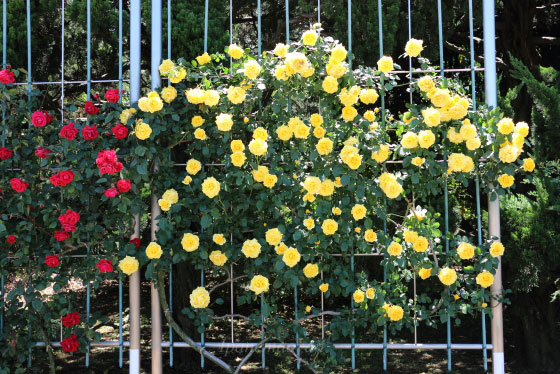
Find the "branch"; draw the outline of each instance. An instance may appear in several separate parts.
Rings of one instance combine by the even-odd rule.
[[[237,367],[233,374],[238,374],[244,365],[256,351],[258,349],[263,345],[269,340],[270,340],[270,336],[269,338],[266,338],[263,340],[258,344],[254,346],[242,360]]]
[[[322,316],[327,315],[336,316],[340,316],[341,314],[340,312],[330,311],[323,311],[323,312],[316,314],[311,314],[302,318],[296,320],[295,322],[298,323],[302,322],[306,320]]]
[[[216,289],[233,281],[247,277],[247,275],[243,275],[234,278],[230,278],[223,282],[216,285],[209,290],[210,295],[215,289]]]
[[[297,361],[302,363],[308,367],[314,374],[320,374],[320,371],[318,371],[312,368],[310,363],[302,358],[296,354],[292,348],[286,348],[286,350],[292,354],[296,359]]]
[[[50,344],[49,340],[43,327],[39,326],[39,332],[40,330],[42,336],[45,343],[45,349],[48,355],[49,359],[49,368],[50,374],[56,374],[55,370],[56,370],[54,358],[52,350],[52,346]]]
[[[225,314],[227,315],[217,316],[212,316],[211,318],[214,320],[218,320],[228,318],[232,318],[230,317],[243,319],[249,321],[250,321],[250,318],[246,316],[239,314]]]

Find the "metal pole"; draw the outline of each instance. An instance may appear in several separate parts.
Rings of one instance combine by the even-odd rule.
[[[131,105],[137,102],[140,97],[141,78],[141,0],[131,0],[130,11],[130,99]],[[140,272],[138,271],[129,277],[130,323],[129,372],[129,374],[140,374]],[[133,238],[139,238],[140,234],[140,220],[139,215],[135,215],[135,228]]]
[[[485,84],[486,102],[489,107],[493,108],[497,107],[496,53],[495,38],[495,5],[494,0],[483,0],[483,26],[484,48],[484,61],[485,73],[484,71]],[[504,357],[503,330],[503,317],[502,304],[492,299],[491,304],[492,312],[493,316],[491,322],[493,353],[492,351],[493,374],[505,374]],[[500,238],[500,205],[498,195],[490,196],[488,209],[489,221],[489,236]],[[492,296],[502,293],[502,277],[501,258],[498,258],[498,265],[494,279],[494,283],[491,287],[491,292]]]

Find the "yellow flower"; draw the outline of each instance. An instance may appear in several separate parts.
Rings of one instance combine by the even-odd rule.
[[[213,242],[221,246],[226,243],[225,235],[217,233],[219,234],[213,234]]]
[[[487,303],[485,302],[481,304],[482,309],[483,308],[486,308],[487,307]]]
[[[244,151],[245,147],[242,141],[240,140],[232,140],[230,144],[230,149],[231,147],[232,152],[240,152]]]
[[[431,275],[431,272],[432,268],[421,268],[419,271],[419,275],[422,280],[428,279]]]
[[[335,220],[331,219],[326,219],[322,224],[322,230],[325,235],[332,235],[336,232],[338,228],[338,224]]]
[[[194,131],[194,137],[199,140],[206,140],[207,138],[207,136],[205,130],[199,128]]]
[[[351,212],[352,215],[355,221],[356,220],[357,221],[363,219],[367,213],[367,210],[365,206],[361,204],[355,204],[352,209]]]
[[[305,32],[302,37],[303,44],[308,46],[312,46],[316,44],[318,38],[318,34],[314,31],[313,30],[309,30]]]
[[[409,243],[414,243],[418,238],[418,234],[416,231],[410,230],[405,230],[403,233],[403,237],[406,242]]]
[[[288,267],[292,267],[296,265],[300,260],[301,256],[299,252],[296,248],[290,247],[284,252],[282,260]]]
[[[374,299],[375,297],[375,289],[371,287],[370,287],[368,288],[367,288],[365,293],[367,298],[370,299]]]
[[[230,114],[222,113],[217,116],[215,121],[217,126],[218,130],[223,131],[230,131],[232,127],[233,123],[232,117]]]
[[[250,79],[256,79],[258,75],[259,75],[261,71],[261,67],[256,60],[251,60],[244,64],[244,74]]]
[[[201,169],[201,164],[198,160],[194,159],[189,159],[186,165],[186,170],[189,174],[194,175],[196,175]]]
[[[473,166],[473,162],[472,158],[461,153],[452,153],[448,159],[448,166],[450,171],[455,172],[467,172],[471,171]]]
[[[268,188],[272,188],[277,182],[278,181],[278,177],[276,175],[272,174],[266,174],[263,181],[264,186]]]
[[[249,118],[245,116],[243,119],[244,124],[245,123],[248,123],[249,122]]]
[[[205,97],[205,91],[202,90],[198,88],[194,88],[186,91],[185,94],[189,103],[196,104],[200,104],[204,103]]]
[[[192,182],[192,178],[191,177],[187,175],[183,180],[182,183],[186,185],[190,184]]]
[[[439,108],[441,108],[445,107],[449,104],[451,100],[451,97],[448,89],[437,89],[430,95],[430,99],[433,105]]]
[[[139,107],[142,111],[147,112],[153,113],[158,111],[162,109],[163,107],[163,102],[159,96],[158,92],[153,91],[149,93],[147,98],[141,98],[138,103]],[[142,104],[141,106],[140,100],[143,100]]]
[[[333,207],[331,211],[332,211],[332,213],[336,215],[340,215],[342,211],[341,210],[341,209],[337,207]]]
[[[308,229],[311,229],[315,227],[315,224],[313,219],[311,218],[306,218],[308,219],[304,219],[303,222],[304,226]]]
[[[360,90],[358,86],[352,86],[349,91],[347,88],[343,88],[340,93],[339,95],[339,99],[341,103],[345,106],[352,106],[358,102],[359,94],[360,94]]]
[[[421,130],[418,134],[418,142],[421,148],[427,149],[435,143],[435,137],[434,133],[430,130]]]
[[[390,320],[394,322],[398,321],[402,319],[404,314],[404,310],[399,306],[393,305],[388,308],[387,313],[388,316]]]
[[[198,116],[195,116],[191,119],[191,123],[194,128],[198,127],[202,126],[202,125],[205,121],[202,117],[197,115]]]
[[[276,44],[275,48],[273,51],[274,54],[279,57],[285,57],[285,56],[288,52],[288,46],[282,43],[277,43],[279,44]]]
[[[338,187],[342,187],[341,178],[342,177],[336,177],[335,180],[335,186]]]
[[[447,286],[449,286],[456,282],[457,278],[457,274],[455,270],[447,267],[445,267],[439,270],[438,277],[440,281],[440,282]]]
[[[165,75],[171,71],[175,66],[174,62],[168,59],[164,60],[164,62],[163,60],[158,69],[159,69],[160,74]]]
[[[356,109],[354,107],[350,106],[344,106],[342,110],[342,117],[346,122],[350,122],[351,121],[356,117],[358,113]]]
[[[364,233],[364,237],[365,241],[371,243],[371,242],[375,242],[377,239],[377,234],[371,229],[367,229]]]
[[[373,111],[369,110],[363,114],[363,117],[370,122],[373,122],[375,119],[375,113]]]
[[[506,174],[502,174],[497,179],[502,188],[507,188],[513,185],[514,183],[514,177],[510,175]]]
[[[390,305],[386,303],[381,307],[385,310],[385,313],[387,313],[387,312],[390,307]]]
[[[454,127],[450,127],[447,133],[447,137],[452,143],[457,144],[461,143],[463,140],[462,136],[458,133]]]
[[[376,162],[381,163],[387,160],[389,156],[389,146],[386,144],[380,144],[379,147],[378,151],[376,151],[372,152],[372,157]]]
[[[402,245],[398,243],[393,241],[387,248],[387,252],[392,256],[394,256],[396,257],[401,255],[403,249]]]
[[[285,125],[282,125],[278,127],[276,131],[278,138],[284,141],[289,141],[291,138],[293,134],[293,132],[291,128],[289,126]]]
[[[127,275],[131,275],[137,271],[139,267],[139,263],[137,259],[131,256],[127,256],[119,262],[119,267],[121,271]]]
[[[307,58],[303,53],[299,52],[292,52],[286,54],[285,58],[286,70],[288,75],[292,75],[296,73],[301,74],[305,72],[309,69],[309,62]]]
[[[123,110],[119,116],[119,118],[122,124],[126,125],[128,121],[132,116],[132,115],[136,113],[136,109],[132,108],[128,109]]]
[[[426,251],[428,248],[429,244],[428,239],[422,236],[418,236],[417,240],[413,243],[413,247],[414,251],[422,253]]]
[[[160,245],[155,242],[150,242],[147,247],[145,251],[146,255],[149,259],[159,259],[161,256],[163,252]]]
[[[321,187],[321,180],[317,177],[312,176],[308,176],[305,180],[303,186],[306,191],[312,194],[314,194],[318,193]]]
[[[425,158],[418,157],[414,157],[411,161],[412,164],[419,167],[425,162]]]
[[[309,305],[305,307],[305,311],[308,313],[311,312],[312,309],[311,306],[310,307]]]
[[[327,76],[323,81],[322,85],[322,89],[326,92],[329,93],[336,93],[338,90],[338,84],[337,79],[331,76]]]
[[[405,51],[408,56],[413,57],[417,57],[423,49],[423,41],[421,40],[416,39],[412,38],[407,43],[405,47]]]
[[[326,71],[328,75],[332,77],[337,79],[342,77],[347,71],[347,69],[343,64],[339,63],[335,63],[331,61],[327,64],[326,69]]]
[[[150,126],[142,121],[143,120],[139,119],[136,124],[135,129],[135,135],[138,139],[143,140],[145,140],[149,138],[152,132],[152,130]]]
[[[340,44],[337,44],[331,51],[330,61],[334,62],[335,63],[339,63],[345,60],[347,56],[347,52],[344,46]]]
[[[384,56],[377,62],[378,70],[386,74],[391,71],[393,70],[393,61],[391,57]]]
[[[252,291],[257,295],[258,295],[264,292],[268,292],[269,288],[269,279],[261,275],[255,275],[251,280],[249,288]]]
[[[199,65],[204,65],[210,62],[211,62],[211,58],[209,54],[206,52],[201,55],[196,57],[196,60]]]
[[[173,101],[177,96],[177,90],[172,86],[168,86],[164,88],[163,88],[161,92],[161,96],[166,103],[169,103]]]
[[[218,195],[218,194],[220,190],[220,183],[213,177],[208,177],[203,181],[202,186],[202,191],[207,197],[212,198],[213,198]]]
[[[193,308],[200,309],[205,308],[209,305],[210,301],[210,295],[208,291],[203,287],[196,287],[191,293],[189,297],[190,303],[190,304]]]
[[[260,156],[265,155],[267,152],[268,146],[267,142],[262,140],[263,139],[253,139],[249,144],[249,150],[253,155]]]
[[[374,89],[362,89],[360,92],[359,97],[360,101],[365,104],[374,104],[377,100],[379,96],[376,90]]]
[[[243,88],[239,87],[230,86],[228,89],[227,98],[228,96],[229,101],[233,103],[234,104],[239,104],[243,102],[245,100],[246,96],[246,92]]]
[[[262,127],[258,127],[258,128],[254,130],[253,134],[253,138],[256,139],[260,139],[264,141],[266,141],[268,137],[268,134],[266,130]]]
[[[365,294],[362,290],[358,289],[353,294],[353,298],[354,302],[358,303],[362,303],[365,299]]]
[[[304,123],[299,123],[295,126],[294,131],[294,137],[300,139],[306,139],[309,135],[310,131],[310,127],[306,126]]]
[[[475,250],[474,246],[469,243],[463,242],[461,242],[458,247],[457,249],[457,253],[461,259],[465,260],[472,259],[474,256],[474,250]]]
[[[278,65],[274,71],[274,74],[277,80],[285,81],[289,79],[289,76],[287,72],[286,67],[285,65]]]
[[[402,191],[402,186],[398,182],[394,174],[387,173],[385,172],[379,177],[378,181],[380,187],[383,191],[388,197],[393,199],[399,196]]]
[[[308,278],[313,278],[317,276],[319,272],[319,269],[317,264],[314,264],[310,263],[306,265],[303,270],[304,275]]]
[[[481,142],[480,138],[476,137],[468,140],[466,142],[467,149],[472,151],[481,147]]]
[[[361,232],[361,228],[360,227],[357,227],[353,230],[357,233],[360,233]]]
[[[167,200],[171,202],[171,204],[174,204],[178,202],[178,198],[179,198],[177,191],[173,189],[168,189],[170,190],[166,190],[162,196],[162,198]]]
[[[469,123],[467,124],[463,124],[460,129],[460,134],[463,140],[467,140],[475,138],[477,135],[477,130],[475,126]]]
[[[435,88],[435,84],[433,80],[430,76],[425,76],[417,80],[417,82],[419,87],[421,91],[426,93],[429,92],[433,91]]]
[[[199,238],[197,235],[189,233],[185,233],[182,238],[181,243],[183,249],[188,252],[192,252],[198,249],[199,245]]]
[[[261,166],[263,165],[259,166],[258,165],[258,169],[253,171],[252,173],[253,177],[256,182],[263,182],[266,175],[268,175],[268,168],[265,166]]]
[[[234,166],[238,167],[242,167],[244,164],[246,160],[246,156],[244,152],[233,152],[230,156],[231,161]]]
[[[282,255],[288,248],[285,243],[284,244],[283,242],[276,246],[275,247],[275,251],[278,255]]]
[[[240,59],[244,54],[244,50],[236,44],[231,44],[228,48],[228,49],[227,53],[234,59]]]
[[[408,149],[412,149],[417,147],[418,145],[418,138],[416,133],[410,131],[403,134],[400,144],[405,148]]]
[[[315,113],[310,116],[310,122],[313,127],[318,127],[322,125],[324,121],[322,116],[318,113]]]
[[[527,123],[525,122],[520,122],[516,124],[515,127],[514,131],[523,137],[527,137],[529,133],[529,127]]]
[[[535,163],[531,158],[527,158],[523,160],[523,167],[524,171],[531,172],[535,169]]]
[[[259,255],[261,251],[261,246],[259,242],[255,239],[250,239],[252,240],[246,240],[243,244],[242,249],[242,253],[248,258],[257,258]]]
[[[441,121],[441,115],[439,111],[437,109],[433,108],[428,108],[421,111],[422,115],[427,126],[431,127],[435,127],[439,125]]]
[[[319,285],[319,288],[321,292],[325,293],[327,292],[329,288],[329,284],[327,283],[321,283],[323,284]]]
[[[490,247],[489,251],[492,257],[497,257],[502,256],[505,250],[505,249],[502,243],[500,242],[493,242]]]
[[[163,199],[159,199],[158,202],[158,204],[162,211],[169,211],[170,208],[172,204],[169,200]]]
[[[476,279],[476,283],[481,286],[481,287],[486,288],[490,286],[494,283],[494,276],[489,272],[487,271],[483,271],[477,275]]]
[[[187,73],[185,69],[181,67],[182,68],[177,69],[173,69],[168,75],[168,77],[170,82],[175,84],[179,83],[186,77]]]
[[[313,135],[317,138],[319,139],[324,137],[326,133],[326,130],[322,127],[315,127],[313,130]]]
[[[329,179],[325,179],[321,184],[321,186],[319,192],[320,195],[325,197],[330,196],[334,193],[335,185],[333,181]]]
[[[500,160],[505,163],[511,163],[515,161],[521,153],[521,149],[511,145],[506,145],[500,149],[498,155]]]
[[[212,263],[217,266],[222,266],[226,263],[228,259],[226,255],[222,252],[218,250],[215,250],[210,253],[209,258]]]
[[[274,246],[278,245],[282,240],[283,239],[283,235],[278,228],[273,228],[275,229],[268,229],[265,235],[265,238],[268,244]]]
[[[506,135],[511,133],[514,130],[515,126],[511,118],[502,118],[498,123],[497,125],[498,131],[502,134]]]

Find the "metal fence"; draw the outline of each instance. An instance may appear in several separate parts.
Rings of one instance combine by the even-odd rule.
[[[31,15],[33,11],[30,0],[26,0],[27,36],[27,83],[28,91],[34,86],[45,85],[59,86],[61,91],[60,117],[64,120],[64,94],[66,85],[87,84],[86,93],[89,101],[92,84],[118,83],[119,90],[123,88],[123,82],[130,82],[130,102],[134,103],[140,98],[141,48],[141,0],[130,0],[130,43],[129,58],[130,64],[129,79],[123,79],[123,1],[119,0],[118,16],[118,76],[114,79],[91,79],[91,0],[86,0],[87,75],[86,80],[65,81],[65,7],[67,0],[61,0],[61,81],[33,81]],[[336,349],[351,350],[352,369],[356,368],[356,350],[383,350],[383,371],[388,369],[388,350],[447,350],[447,370],[452,371],[452,350],[481,350],[484,370],[488,370],[487,349],[492,350],[493,374],[504,374],[503,320],[501,304],[492,301],[493,317],[491,321],[492,343],[488,345],[486,335],[486,316],[482,310],[481,329],[481,342],[471,344],[461,344],[453,343],[450,317],[446,324],[446,342],[438,344],[424,344],[417,341],[416,328],[414,332],[414,343],[390,343],[385,327],[382,342],[356,343],[355,332],[352,333],[351,342],[334,344]],[[471,93],[475,110],[477,103],[476,71],[484,71],[486,102],[490,107],[497,107],[497,92],[496,81],[494,0],[481,0],[483,5],[484,45],[484,69],[475,67],[473,24],[473,0],[467,0],[469,12],[470,64],[468,68],[445,69],[444,64],[444,37],[442,7],[442,0],[437,0],[437,7],[440,73],[442,77],[447,73],[471,73]],[[84,365],[89,366],[89,347],[119,347],[119,367],[123,367],[123,352],[125,347],[129,348],[129,373],[140,373],[140,273],[136,272],[129,279],[130,332],[129,341],[123,341],[123,284],[119,277],[119,340],[90,342]],[[173,349],[189,347],[185,342],[175,342],[173,331],[169,326],[169,341],[162,341],[161,320],[161,309],[157,292],[152,284],[151,290],[152,330],[152,373],[162,373],[162,348],[169,348],[169,365],[173,367]],[[161,84],[158,68],[162,58],[162,0],[151,0],[151,88],[156,90]],[[207,348],[226,349],[251,349],[260,343],[235,341],[235,320],[233,266],[230,266],[230,316],[229,314],[231,342],[213,342],[205,340],[205,334],[201,333],[199,345]],[[266,366],[266,349],[293,349],[297,351],[311,348],[310,344],[301,343],[298,335],[293,343],[267,343],[261,351],[262,367]],[[172,58],[172,7],[189,7],[189,2],[167,0],[167,58]],[[489,235],[500,238],[499,200],[489,201]],[[2,25],[2,64],[6,67],[7,35],[7,0],[3,0]],[[480,193],[479,183],[476,179],[477,232],[478,244],[482,244]],[[383,22],[382,0],[378,0],[379,56],[383,56]],[[348,51],[352,54],[352,0],[347,0],[348,32]],[[156,240],[157,222],[154,218],[161,214],[154,194],[152,198],[152,239]],[[258,52],[261,55],[261,0],[256,0]],[[209,0],[205,0],[204,29],[204,52],[208,47],[208,32]],[[502,292],[501,266],[499,265],[491,291],[494,295]],[[285,0],[286,42],[290,42],[290,17],[289,0]],[[234,42],[233,37],[233,17],[232,0],[229,0],[229,17],[230,43]],[[0,332],[3,326],[3,308],[5,280],[2,275],[1,288]],[[412,75],[423,71],[414,70],[410,57],[408,70],[396,71],[412,80]],[[448,188],[445,192],[445,234],[449,228]],[[411,0],[408,0],[408,37],[412,38],[412,17]],[[90,314],[90,284],[87,284],[86,319]],[[173,274],[170,268],[169,283],[169,301],[172,309],[172,290]],[[298,297],[297,286],[294,290],[295,319],[297,319]],[[317,22],[321,22],[321,1],[317,0]],[[350,265],[354,270],[354,256],[375,256],[376,254],[352,254]],[[382,119],[385,120],[385,97],[381,96]],[[139,236],[139,219],[137,215],[134,238]],[[325,331],[324,315],[321,321],[321,336]],[[29,350],[28,366],[32,366],[32,354]],[[35,347],[44,347],[45,342],[36,342]],[[201,284],[204,285],[205,275],[201,271]],[[321,293],[321,310],[325,304]],[[201,368],[205,365],[204,359],[201,355]],[[60,342],[52,342],[52,346],[60,346]],[[449,239],[444,245],[449,249]],[[416,295],[416,283],[414,283],[414,295]],[[2,137],[2,146],[6,140]]]

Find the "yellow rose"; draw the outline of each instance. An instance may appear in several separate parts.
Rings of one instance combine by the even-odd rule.
[[[159,96],[156,92],[153,91],[148,94],[148,96],[146,104],[142,110],[145,111],[152,113],[156,112],[162,109],[163,107],[163,102]],[[148,109],[146,110],[143,109]]]
[[[274,71],[274,74],[276,79],[281,81],[285,81],[289,79],[289,77],[287,73],[286,68],[284,65],[278,65]]]
[[[380,187],[383,191],[388,197],[393,199],[399,196],[402,191],[402,186],[398,182],[395,175],[385,172],[379,177],[378,182]]]
[[[371,242],[375,242],[377,239],[377,234],[371,229],[367,229],[364,233],[364,237],[365,241],[371,243]]]
[[[500,160],[505,163],[511,163],[515,161],[521,153],[521,149],[518,148],[511,145],[506,145],[499,150],[499,155],[498,155]]]
[[[445,107],[449,104],[451,100],[451,97],[448,89],[437,89],[430,95],[430,99],[432,103],[435,107],[441,108]]]
[[[461,153],[452,153],[448,159],[448,167],[451,172],[469,172],[473,170],[474,164],[472,158]]]
[[[425,162],[425,158],[418,157],[414,157],[411,161],[412,164],[419,167]]]
[[[278,138],[284,141],[289,141],[291,138],[293,134],[292,128],[291,130],[290,127],[286,125],[282,125],[278,127],[276,131]]]
[[[459,120],[466,116],[467,114],[468,104],[468,100],[466,108],[463,104],[458,103],[449,108],[447,111],[450,117],[455,120]]]
[[[163,88],[161,92],[161,96],[166,103],[170,103],[171,102],[177,97],[177,93],[176,89],[172,86],[168,86],[164,88]]]
[[[261,166],[263,165],[259,166],[258,165],[258,169],[253,171],[252,174],[253,177],[256,182],[263,182],[266,175],[268,175],[268,168],[265,166]]]
[[[288,248],[285,243],[284,244],[283,242],[276,246],[275,247],[275,251],[278,255],[282,255]]]
[[[238,167],[242,167],[244,164],[246,160],[246,157],[244,152],[233,152],[230,156],[231,161],[234,166]]]
[[[296,125],[294,129],[294,137],[300,139],[305,139],[309,136],[310,130],[310,128],[303,123],[300,123]]]
[[[234,104],[239,104],[241,103],[245,100],[246,96],[246,92],[243,88],[239,87],[229,86],[227,96],[230,102]]]
[[[234,59],[239,59],[244,55],[244,51],[242,48],[235,44],[231,44],[228,48],[228,49],[227,53]]]
[[[516,124],[515,127],[514,131],[523,137],[527,137],[529,133],[529,127],[527,123],[525,122],[520,122]]]
[[[326,69],[327,75],[337,79],[342,77],[347,71],[347,69],[343,64],[339,63],[335,63],[331,61],[327,64]]]
[[[430,130],[421,130],[418,134],[418,142],[421,148],[427,149],[435,143],[435,137],[434,133]]]
[[[208,291],[203,287],[196,287],[191,293],[189,297],[190,303],[190,304],[193,308],[200,309],[205,308],[209,305],[210,301],[210,295]]]
[[[242,141],[240,140],[232,140],[230,144],[230,149],[231,147],[232,152],[243,152],[245,148],[245,147]]]
[[[320,195],[325,197],[330,196],[334,193],[335,185],[333,181],[329,179],[325,179],[322,183],[321,181],[321,186],[319,192]]]
[[[467,124],[463,124],[460,129],[460,134],[463,140],[467,140],[475,138],[477,135],[477,130],[475,126],[469,123]]]
[[[222,252],[218,250],[215,250],[210,253],[209,258],[212,263],[217,266],[222,266],[226,263],[228,259],[226,255]]]
[[[131,109],[127,109],[123,110],[119,116],[119,118],[122,124],[126,125],[128,121],[136,111],[134,108],[129,108]]]
[[[202,125],[205,121],[202,117],[197,115],[192,118],[191,121],[192,126],[196,128],[202,126]]]
[[[348,88],[343,88],[340,93],[339,95],[339,99],[341,103],[345,106],[352,106],[358,102],[359,94],[360,94],[360,90],[358,86],[354,86],[349,90],[346,89]]]
[[[355,204],[352,209],[351,212],[352,215],[355,221],[356,220],[357,221],[362,219],[366,216],[367,212],[367,210],[365,206],[361,204]]]
[[[417,57],[423,49],[423,41],[421,40],[416,39],[412,38],[407,43],[405,47],[405,51],[408,56],[411,57]]]
[[[309,30],[304,33],[303,34],[302,38],[303,44],[308,46],[312,46],[316,44],[318,38],[318,34],[314,31],[313,30]]]
[[[292,75],[296,73],[303,74],[309,67],[309,63],[307,57],[303,53],[299,52],[292,52],[286,54],[285,58],[286,70],[288,75]]]
[[[196,57],[196,60],[199,65],[204,65],[210,62],[211,62],[211,58],[209,54],[206,52],[201,55]]]
[[[330,61],[334,62],[335,63],[339,63],[345,60],[347,56],[347,52],[344,46],[340,44],[337,44],[331,51]]]
[[[303,270],[304,275],[308,278],[313,278],[317,276],[319,272],[319,269],[317,264],[314,264],[310,263],[306,265]]]
[[[458,247],[457,249],[457,253],[461,259],[465,260],[472,259],[474,256],[475,249],[473,245],[469,243],[463,242],[461,242]]]
[[[424,76],[417,81],[419,87],[421,91],[426,93],[429,92],[433,91],[435,88],[435,84],[432,78],[428,76]]]
[[[181,243],[183,249],[188,252],[192,252],[198,249],[199,245],[199,237],[196,235],[189,233],[185,233],[182,238]]]
[[[391,57],[383,56],[382,58],[378,60],[377,64],[378,68],[378,70],[386,74],[391,71],[393,70],[393,61]]]
[[[212,198],[213,198],[218,195],[218,194],[220,190],[220,183],[213,177],[208,177],[203,181],[202,186],[202,191],[207,197]]]
[[[318,113],[315,113],[310,116],[310,122],[313,127],[318,127],[322,125],[324,121],[322,116]]]
[[[248,258],[257,258],[259,255],[261,251],[261,246],[259,242],[255,239],[251,239],[253,240],[246,240],[243,244],[242,249],[242,253]]]
[[[359,168],[362,162],[362,156],[357,153],[353,153],[351,154],[350,154],[345,163],[352,169],[355,170]]]
[[[282,240],[283,239],[283,235],[278,228],[273,228],[275,229],[268,229],[265,235],[265,238],[268,244],[274,246],[278,245]]]
[[[408,149],[412,149],[417,147],[418,145],[418,138],[416,133],[410,131],[403,134],[400,144],[405,148]]]
[[[428,108],[421,111],[422,115],[427,126],[431,127],[435,127],[439,125],[441,121],[441,115],[439,111],[437,109],[433,108]]]
[[[266,154],[267,152],[268,146],[267,142],[262,140],[263,139],[253,139],[249,144],[249,151],[254,155],[258,156],[262,156]]]
[[[388,308],[387,313],[388,316],[390,320],[394,322],[398,321],[402,319],[404,314],[404,310],[399,306],[393,305]]]
[[[389,146],[386,144],[383,144],[379,145],[379,149],[376,151],[372,152],[372,157],[376,162],[381,163],[387,160],[389,156]]]
[[[502,174],[497,179],[502,188],[507,188],[513,185],[514,183],[514,177],[510,175],[506,174]]]
[[[250,79],[256,79],[258,75],[259,75],[261,71],[261,67],[256,60],[251,60],[244,64],[244,74]]]
[[[164,60],[164,62],[163,60],[158,69],[159,69],[160,74],[165,75],[171,71],[175,66],[174,62],[168,59]]]
[[[194,159],[189,159],[186,165],[186,170],[188,173],[192,175],[196,175],[201,169],[201,164],[198,160]]]
[[[249,288],[252,291],[257,295],[258,295],[264,292],[268,292],[269,288],[269,280],[265,277],[261,275],[255,275],[251,280]]]
[[[375,113],[373,111],[369,110],[363,114],[363,117],[370,122],[373,122],[375,119]]]
[[[290,247],[284,253],[282,259],[285,264],[289,267],[292,267],[296,265],[300,260],[301,256],[299,252],[296,248]]]
[[[130,256],[126,256],[124,259],[120,260],[119,265],[120,270],[127,275],[131,275],[137,271],[139,267],[139,263],[137,259],[135,258]]]
[[[481,142],[480,138],[476,137],[468,140],[466,142],[467,149],[472,151],[477,149],[480,148],[481,144]]]
[[[288,52],[288,48],[290,48],[286,45],[281,43],[277,43],[279,44],[276,44],[275,48],[273,51],[274,55],[278,56],[283,58]]]
[[[137,121],[135,128],[135,135],[138,139],[143,140],[145,140],[149,138],[152,132],[152,131],[151,127],[140,119],[140,120]]]
[[[332,213],[336,215],[340,215],[342,211],[341,210],[341,209],[337,207],[333,207],[331,211],[332,211]]]
[[[305,190],[312,194],[317,194],[319,191],[321,187],[321,180],[317,177],[312,176],[308,176],[305,180],[303,186]]]
[[[207,138],[207,136],[205,130],[199,128],[194,131],[194,137],[199,140],[206,140]]]
[[[268,137],[268,134],[266,130],[262,127],[259,127],[253,131],[253,138],[256,139],[260,139],[264,141],[266,141]]]
[[[511,118],[502,118],[498,123],[497,125],[498,131],[502,134],[506,135],[511,133],[514,130],[515,126]]]
[[[402,245],[396,242],[393,242],[387,247],[387,251],[391,256],[395,256],[396,257],[401,255],[403,249]]]
[[[266,174],[263,181],[264,186],[268,188],[272,188],[277,182],[278,181],[278,177],[276,175],[272,174]]]
[[[319,154],[322,155],[327,155],[331,153],[333,148],[333,141],[328,138],[321,138],[316,145],[316,149]]]
[[[351,121],[356,117],[358,113],[356,109],[353,107],[349,106],[345,106],[342,110],[342,117],[346,122],[350,122]]]
[[[213,242],[221,246],[226,243],[226,240],[223,234],[214,234],[213,237]]]
[[[158,204],[162,211],[169,211],[170,208],[172,204],[169,200],[163,199],[159,199],[158,202]]]
[[[438,277],[440,281],[440,282],[447,286],[449,286],[456,282],[457,278],[457,274],[455,270],[447,267],[445,267],[439,270]]]
[[[173,69],[168,75],[169,81],[172,83],[176,84],[181,82],[186,77],[187,73],[185,69],[181,67],[182,68],[177,69]]]
[[[461,143],[463,140],[462,136],[458,133],[454,127],[450,127],[447,133],[447,137],[452,143],[457,144]]]
[[[185,92],[185,94],[189,103],[195,104],[195,105],[204,103],[205,97],[205,91],[202,90],[198,88],[193,88],[195,89],[190,89]]]
[[[322,224],[322,230],[325,235],[332,235],[336,232],[338,228],[338,224],[335,220],[331,219],[326,219]]]
[[[376,90],[374,89],[362,89],[360,92],[359,97],[361,102],[367,105],[368,104],[374,104],[377,100],[379,96]]]
[[[168,189],[170,190],[166,190],[162,196],[162,198],[167,200],[174,204],[178,202],[178,195],[177,191],[173,189]]]
[[[327,76],[323,81],[322,85],[322,89],[326,92],[329,93],[336,93],[338,90],[338,84],[337,79],[331,76]]]
[[[531,172],[535,169],[535,163],[531,158],[527,158],[523,160],[523,167],[524,171]]]
[[[418,234],[416,231],[410,230],[405,230],[403,233],[403,237],[406,242],[410,243],[414,243],[418,238]]]
[[[417,240],[413,243],[413,250],[417,252],[423,253],[424,252],[428,249],[429,244],[428,239],[422,236],[418,236]]]
[[[481,286],[481,287],[486,288],[490,286],[494,283],[494,276],[489,272],[487,271],[483,271],[477,275],[476,279],[476,283]]]
[[[354,302],[358,303],[362,303],[365,299],[365,294],[362,290],[358,289],[353,294],[353,298]]]
[[[422,280],[428,279],[431,275],[431,272],[432,268],[421,268],[419,271],[419,275]]]
[[[308,229],[311,229],[315,227],[315,224],[313,219],[311,218],[306,218],[308,219],[304,219],[303,222],[304,226]]]
[[[232,117],[230,114],[222,113],[217,116],[215,121],[217,126],[218,130],[223,131],[230,131],[232,127],[233,123]]]
[[[367,288],[365,293],[367,298],[370,299],[374,299],[375,297],[375,292],[374,288],[370,288],[372,287],[368,288]]]
[[[192,182],[192,178],[191,177],[187,175],[183,180],[182,183],[186,185],[190,184]]]
[[[322,127],[315,127],[313,130],[313,135],[317,138],[319,139],[324,137],[326,133],[326,130]]]
[[[160,245],[155,242],[150,242],[147,247],[145,251],[146,255],[149,259],[159,259],[161,256],[163,252]]]
[[[327,292],[329,288],[329,284],[327,283],[321,283],[323,284],[319,285],[319,288],[321,292],[325,293]]]

